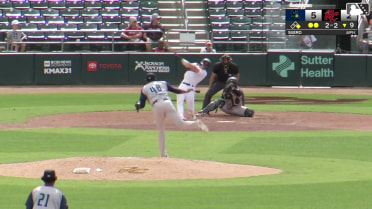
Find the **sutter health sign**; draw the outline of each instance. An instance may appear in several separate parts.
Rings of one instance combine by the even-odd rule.
[[[302,85],[315,86],[323,85],[328,86],[332,84],[335,76],[334,65],[334,58],[333,54],[329,53],[304,53],[300,55],[300,73],[301,81]]]
[[[301,56],[301,77],[306,78],[327,78],[334,77],[333,64],[333,60],[334,60],[333,56],[329,57],[330,56],[314,55],[304,54],[302,55]]]

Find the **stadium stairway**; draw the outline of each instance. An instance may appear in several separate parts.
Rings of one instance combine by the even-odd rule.
[[[161,24],[165,27],[166,31],[166,39],[170,48],[175,51],[184,51],[193,52],[200,51],[200,48],[204,46],[204,43],[209,37],[206,12],[206,6],[205,1],[201,0],[187,0],[189,1],[181,0],[158,0],[158,8],[161,18],[162,16]],[[184,37],[190,38],[192,39],[184,39]]]

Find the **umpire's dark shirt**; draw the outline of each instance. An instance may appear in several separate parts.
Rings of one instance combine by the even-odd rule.
[[[237,65],[231,62],[227,64],[227,66],[226,70],[223,62],[219,62],[215,64],[213,68],[213,73],[217,74],[216,75],[216,80],[220,82],[224,82],[225,83],[228,78],[232,76],[237,76],[235,75],[239,73],[239,69]]]

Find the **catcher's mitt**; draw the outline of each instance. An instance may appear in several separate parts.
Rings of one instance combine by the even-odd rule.
[[[140,103],[138,102],[136,103],[135,104],[135,108],[138,113],[141,108]]]

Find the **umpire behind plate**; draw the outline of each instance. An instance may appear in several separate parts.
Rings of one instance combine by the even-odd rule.
[[[232,76],[227,79],[226,84],[223,90],[222,97],[223,98],[215,100],[210,103],[199,112],[202,115],[210,114],[208,113],[211,111],[217,110],[218,107],[224,112],[228,114],[244,117],[253,117],[254,114],[254,110],[244,105],[244,95],[242,91],[239,87],[238,84],[238,80],[236,77]]]

